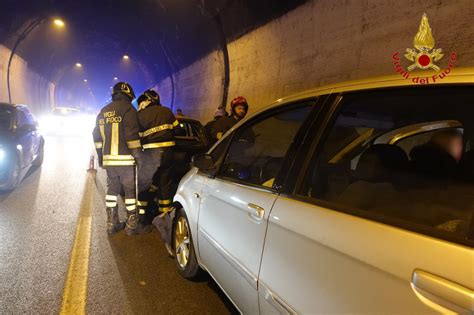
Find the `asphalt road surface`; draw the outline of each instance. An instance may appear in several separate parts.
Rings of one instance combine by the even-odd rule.
[[[173,259],[168,258],[157,229],[148,235],[128,237],[122,232],[109,237],[106,233],[105,205],[103,200],[106,184],[105,173],[100,169],[91,181],[86,171],[92,149],[91,139],[87,137],[47,137],[44,163],[42,167],[31,172],[16,190],[10,193],[0,194],[0,314],[55,314],[64,311],[66,296],[72,296],[80,300],[82,295],[85,311],[90,314],[218,314],[235,313],[235,309],[217,286],[209,277],[193,282],[183,279],[176,270]],[[81,230],[89,231],[89,236],[77,241]],[[70,259],[78,253],[87,253],[86,258]],[[84,215],[88,199],[90,203],[89,215]],[[89,219],[82,222],[79,218]]]

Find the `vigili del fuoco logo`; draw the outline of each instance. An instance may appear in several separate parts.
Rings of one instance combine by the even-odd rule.
[[[402,64],[402,59],[400,56],[400,52],[397,52],[392,55],[392,61],[394,65],[394,70],[406,79],[410,79],[411,77],[413,83],[424,84],[434,83],[445,78],[451,71],[455,64],[457,57],[456,53],[452,52],[449,58],[447,67],[442,70],[437,64],[444,56],[441,48],[435,48],[435,41],[429,24],[427,15],[423,13],[418,32],[414,38],[413,43],[415,49],[411,48],[407,48],[404,57],[412,63],[406,69]],[[420,76],[412,77],[410,72],[418,69],[419,70],[433,70],[438,72],[431,76]]]

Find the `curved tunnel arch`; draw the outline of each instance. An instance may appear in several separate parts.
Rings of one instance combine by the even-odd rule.
[[[169,106],[173,107],[176,92],[173,81],[175,73],[215,49],[221,49],[223,53],[224,70],[222,74],[223,78],[222,104],[226,104],[229,79],[229,64],[224,27],[220,17],[221,12],[231,4],[234,0],[195,0],[187,2],[180,2],[169,0],[152,1],[146,0],[133,2],[120,0],[116,1],[49,1],[47,6],[36,1],[17,2],[8,0],[0,6],[1,12],[9,12],[0,23],[0,40],[6,47],[15,48],[15,57],[20,57],[28,63],[28,68],[52,84],[56,102],[61,90],[75,88],[67,85],[65,68],[81,61],[93,92],[97,97],[98,106],[106,100],[110,83],[105,78],[106,72],[109,77],[120,76],[126,80],[136,84],[139,90],[154,86],[166,77],[171,79],[171,102]],[[252,8],[252,1],[245,1],[238,6],[246,21],[241,25],[231,25],[232,32],[239,34],[262,20],[262,16],[257,16],[258,7]],[[291,6],[285,5],[269,5],[270,1],[265,1],[270,13],[263,17],[269,19],[274,15],[286,12]],[[61,17],[66,23],[64,30],[54,30],[50,22],[54,17]],[[124,54],[131,55],[130,62],[136,69],[129,71],[124,63],[119,62]],[[32,21],[37,22],[23,40],[21,35]],[[14,101],[19,97],[15,88],[11,92]],[[17,85],[14,73],[10,79],[12,85]]]

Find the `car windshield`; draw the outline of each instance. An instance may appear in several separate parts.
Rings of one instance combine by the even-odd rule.
[[[12,126],[12,112],[10,109],[4,108],[0,108],[0,130],[4,131],[5,130],[10,130]]]

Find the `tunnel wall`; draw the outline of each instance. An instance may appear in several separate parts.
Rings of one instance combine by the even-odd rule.
[[[12,103],[19,103],[28,105],[36,115],[49,110],[54,107],[54,90],[55,86],[43,77],[28,68],[27,62],[20,57],[15,55],[12,61],[10,75],[12,98]],[[0,102],[9,102],[7,83],[7,68],[11,50],[0,44],[0,72],[1,76],[0,89]]]
[[[394,73],[391,56],[396,51],[404,52],[406,48],[413,47],[413,39],[418,29],[423,12],[427,13],[437,47],[442,48],[446,56],[439,63],[444,67],[452,50],[458,54],[457,66],[474,66],[474,0],[449,1],[445,0],[411,1],[359,1],[319,1],[313,0],[277,19],[229,43],[230,73],[229,102],[233,96],[242,95],[247,98],[253,111],[266,105],[283,96],[321,85],[347,80]],[[212,114],[222,101],[224,68],[222,54],[215,51],[173,75],[175,95],[174,108],[182,108],[185,114],[205,122],[212,118]],[[171,104],[170,90],[171,86],[169,78],[157,84],[164,104]]]

